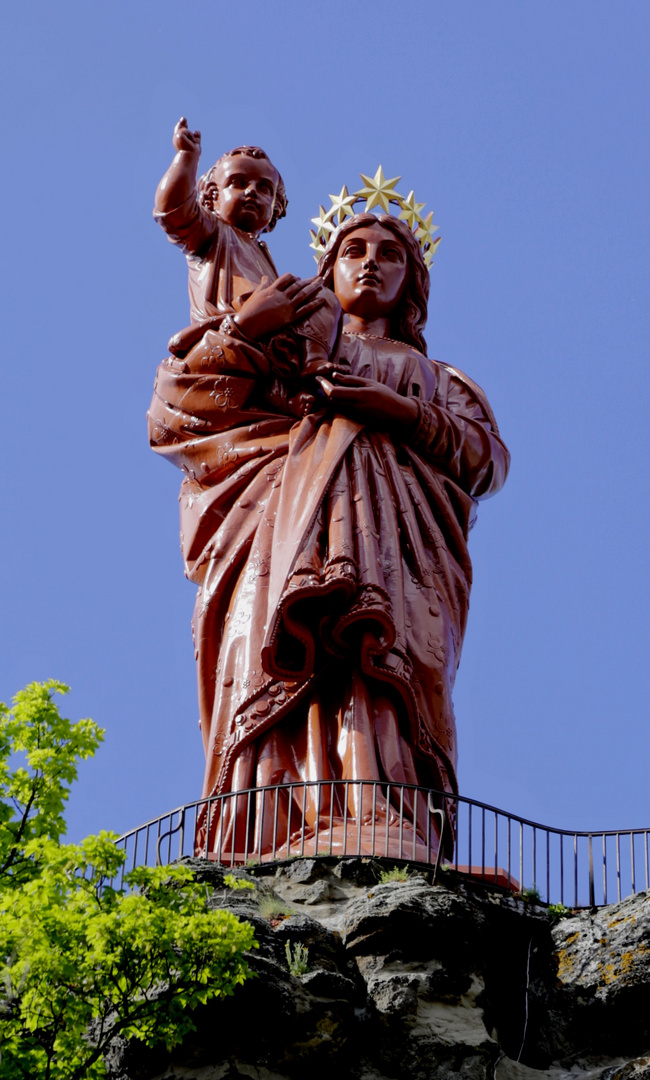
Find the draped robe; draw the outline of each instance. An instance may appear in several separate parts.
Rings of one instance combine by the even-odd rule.
[[[198,670],[200,721],[206,758],[204,797],[272,784],[325,780],[372,780],[414,784],[456,793],[456,739],[452,692],[466,624],[472,570],[466,541],[478,500],[496,493],[504,482],[510,459],[483,391],[457,369],[429,360],[408,344],[344,333],[340,346],[353,374],[372,378],[418,400],[419,422],[408,443],[397,444],[386,434],[323,408],[299,421],[271,410],[260,393],[269,374],[265,353],[251,342],[211,330],[183,361],[165,360],[159,367],[149,418],[152,447],[184,471],[180,497],[181,541],[187,577],[198,585],[193,627]],[[345,813],[337,794],[335,806],[303,796],[274,810],[277,825],[306,834],[325,816],[330,826]],[[236,820],[236,811],[226,823],[233,847],[269,851],[269,835],[243,836],[244,827],[254,832],[256,822]],[[367,821],[369,806],[357,792],[350,796],[345,819]],[[215,844],[210,822],[199,838],[204,849]],[[395,816],[389,795],[381,810],[392,824]]]

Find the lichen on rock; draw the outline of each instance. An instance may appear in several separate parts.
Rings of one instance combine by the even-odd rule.
[[[642,893],[607,908],[573,913],[552,921],[545,907],[449,873],[433,886],[428,871],[415,867],[406,881],[379,882],[387,863],[381,860],[309,858],[239,872],[257,883],[255,892],[223,888],[224,870],[202,860],[189,860],[198,877],[209,887],[212,905],[227,908],[252,922],[260,948],[249,958],[256,977],[247,981],[230,999],[217,999],[195,1012],[196,1030],[172,1051],[144,1049],[139,1043],[116,1042],[107,1062],[110,1080],[332,1080],[648,1080],[650,1069],[650,893]],[[308,972],[292,976],[286,962],[286,945],[308,949]],[[290,912],[278,918],[264,918],[265,908]]]

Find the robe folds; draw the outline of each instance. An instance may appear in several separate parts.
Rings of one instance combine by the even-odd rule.
[[[268,408],[261,391],[270,372],[264,352],[253,343],[216,330],[208,332],[183,361],[168,359],[159,366],[149,420],[152,447],[185,472],[180,495],[181,543],[187,577],[198,585],[193,627],[197,661],[201,729],[206,758],[204,797],[268,785],[321,780],[369,780],[411,784],[456,793],[456,739],[452,692],[466,624],[472,570],[466,542],[478,501],[497,492],[505,480],[510,459],[483,391],[462,373],[429,359],[402,342],[343,333],[340,348],[355,375],[372,378],[418,400],[419,422],[408,444],[397,444],[385,433],[335,414],[327,405],[298,421]],[[336,807],[301,795],[294,807],[280,807],[280,828],[314,829],[316,818],[339,819],[344,811],[332,787]],[[346,820],[369,820],[367,801],[356,793],[345,811]],[[232,847],[269,851],[270,839],[259,834],[254,841],[233,833]],[[234,813],[226,826],[230,831],[254,830],[254,822],[236,822]],[[393,821],[390,794],[382,812]],[[200,843],[208,848],[214,841],[204,833]]]

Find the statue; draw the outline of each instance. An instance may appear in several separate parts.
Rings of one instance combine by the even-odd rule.
[[[200,720],[206,758],[204,797],[286,783],[296,789],[272,794],[273,812],[261,817],[241,803],[204,819],[196,849],[214,849],[217,826],[226,851],[270,852],[272,829],[308,842],[318,830],[326,846],[341,851],[343,830],[353,825],[362,850],[368,850],[370,818],[385,822],[387,837],[400,816],[390,784],[410,784],[456,794],[456,742],[452,693],[467,617],[471,572],[466,536],[474,521],[477,501],[500,490],[510,460],[483,390],[455,368],[427,359],[423,330],[426,323],[433,227],[411,195],[405,200],[379,170],[360,193],[341,192],[328,214],[321,208],[312,244],[321,255],[314,283],[277,278],[274,293],[289,292],[288,303],[266,302],[269,286],[262,278],[228,307],[224,298],[208,309],[193,299],[193,323],[178,352],[160,365],[149,415],[152,448],[184,471],[180,500],[182,546],[187,577],[198,585],[193,627],[198,669]],[[300,320],[318,310],[329,330],[315,360],[302,345]],[[312,780],[385,781],[372,807],[359,786],[308,787]],[[301,419],[294,415],[287,394],[272,393],[278,375],[302,387]],[[206,255],[174,227],[171,235],[188,249],[189,268],[205,274]],[[262,214],[232,225],[234,236],[252,246]],[[430,807],[423,803],[410,815],[417,838],[425,837]],[[327,293],[339,303],[344,322],[338,339],[330,331],[337,310],[331,301],[315,306]],[[387,213],[354,213],[360,197]],[[294,362],[281,369],[273,365],[288,354],[293,341]],[[179,192],[189,201],[199,198],[189,184]],[[180,208],[168,204],[163,211],[170,222]],[[400,219],[387,212],[396,201],[401,208]]]
[[[264,337],[266,357],[274,378],[267,381],[264,394],[271,405],[277,404],[299,417],[312,407],[315,399],[304,390],[304,378],[330,371],[330,357],[340,331],[340,308],[332,293],[322,289],[319,280],[301,281],[289,273],[279,278],[267,246],[259,238],[260,232],[271,231],[286,212],[287,201],[282,178],[260,147],[238,147],[226,154],[195,184],[200,151],[200,132],[191,132],[182,117],[174,130],[175,157],[158,186],[154,216],[173,242],[187,251],[192,325],[173,337],[168,347],[175,356],[182,357],[212,329],[224,329],[223,319],[254,340]],[[303,387],[287,378],[301,370]]]

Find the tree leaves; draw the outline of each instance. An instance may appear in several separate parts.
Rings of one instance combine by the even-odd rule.
[[[93,1080],[105,1076],[102,1053],[116,1035],[172,1046],[194,1027],[190,1011],[215,996],[232,994],[250,973],[244,954],[256,946],[252,928],[228,912],[208,910],[205,892],[186,867],[140,867],[126,874],[119,890],[109,886],[124,864],[124,853],[115,846],[115,835],[105,831],[76,845],[59,843],[65,829],[63,812],[79,759],[93,755],[102,738],[103,732],[89,719],[74,724],[61,717],[51,695],[68,690],[61,683],[32,684],[15,697],[13,709],[0,705],[0,1074],[7,1080]],[[25,763],[12,767],[16,754],[22,755]]]

